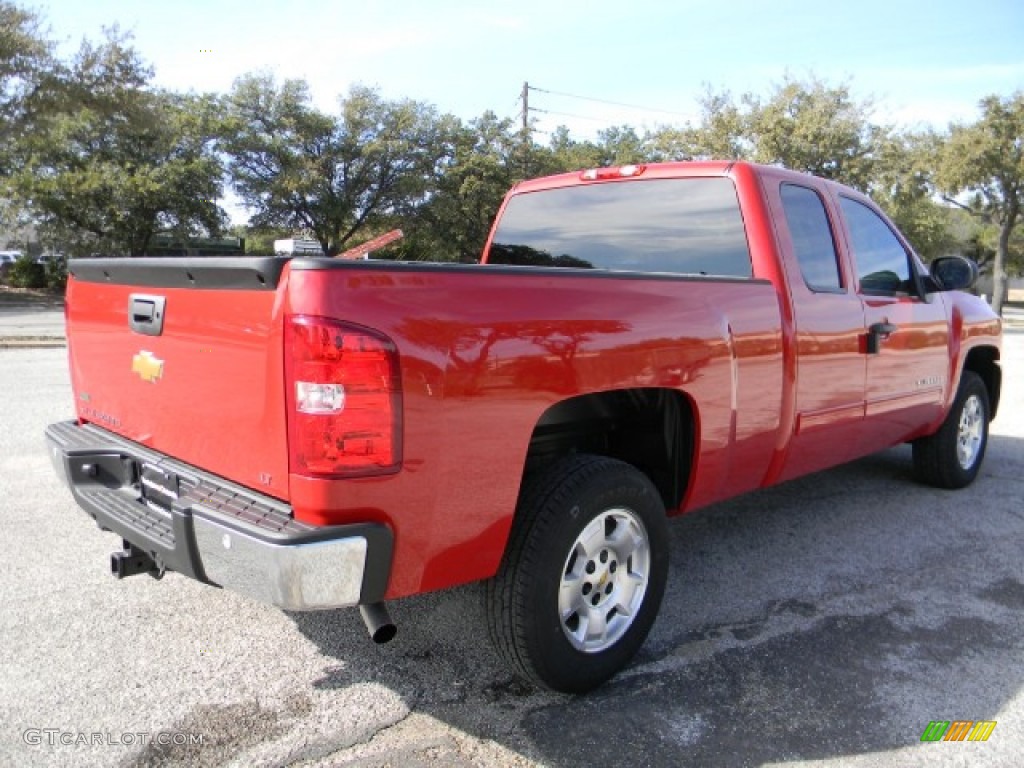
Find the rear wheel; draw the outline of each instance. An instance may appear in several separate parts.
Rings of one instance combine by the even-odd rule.
[[[602,457],[579,455],[567,458],[527,481],[522,493],[513,531],[500,571],[487,587],[486,596],[491,634],[497,648],[518,674],[538,685],[566,692],[583,692],[598,686],[627,663],[644,641],[657,614],[667,578],[668,552],[665,510],[656,488],[645,475],[626,463]]]
[[[935,434],[913,442],[913,457],[915,474],[920,481],[942,488],[955,489],[965,487],[974,481],[980,469],[987,446],[990,416],[988,393],[983,381],[975,372],[965,370],[962,375],[957,394],[952,407],[944,423]]]

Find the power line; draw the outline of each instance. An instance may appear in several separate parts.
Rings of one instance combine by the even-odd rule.
[[[694,115],[677,111],[643,106],[599,98],[584,96],[527,85],[527,90],[580,100],[639,110],[665,114],[681,117],[690,118]],[[530,111],[539,111],[532,107]]]
[[[607,125],[611,125],[614,121],[604,118],[567,112],[545,109],[531,105],[529,101],[530,91],[556,96],[616,106],[631,109],[689,118],[693,116],[681,112],[625,103],[611,100],[585,96],[531,86],[528,81],[523,83],[522,89],[519,97],[516,101],[521,107],[519,115],[522,121],[522,136],[528,140],[529,135],[536,133],[554,135],[549,132],[536,130],[530,123],[529,118],[530,113],[536,113],[587,121]]]
[[[534,107],[530,107],[528,111],[552,115],[573,118],[608,124],[608,120],[604,118],[599,118],[571,113],[549,110]]]

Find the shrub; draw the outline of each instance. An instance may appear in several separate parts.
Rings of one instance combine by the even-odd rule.
[[[59,292],[63,292],[66,286],[67,276],[67,262],[66,257],[55,255],[46,261],[44,266],[45,278],[45,284],[48,289]]]
[[[32,257],[26,254],[20,257],[11,267],[7,279],[9,284],[14,287],[37,289],[43,288],[47,285],[46,271],[43,265],[36,263]]]

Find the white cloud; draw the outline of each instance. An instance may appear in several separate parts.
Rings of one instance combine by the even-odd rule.
[[[876,112],[875,119],[880,122],[890,122],[900,127],[914,129],[934,128],[938,130],[944,130],[950,122],[969,122],[978,118],[977,102],[971,101],[940,99],[938,100],[920,100],[889,105],[880,104]]]

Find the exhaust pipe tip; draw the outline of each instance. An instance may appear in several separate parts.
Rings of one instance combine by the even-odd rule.
[[[390,642],[397,633],[397,628],[393,622],[384,603],[379,603],[359,605],[360,612],[370,637],[374,643],[383,644]]]

